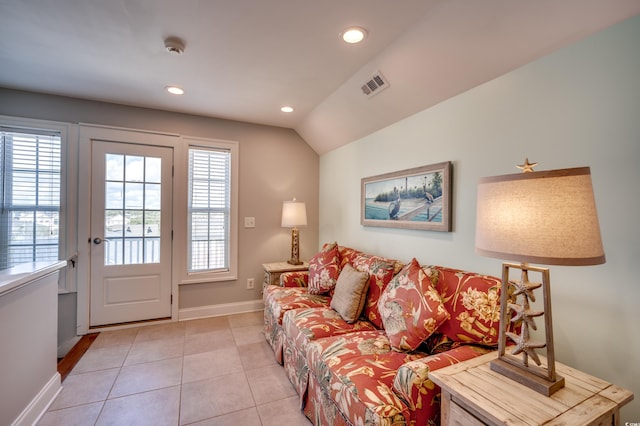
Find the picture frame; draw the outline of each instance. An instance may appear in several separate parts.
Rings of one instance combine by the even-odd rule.
[[[398,228],[446,232],[451,232],[451,193],[452,165],[450,161],[438,163],[361,179],[361,225],[366,226]]]

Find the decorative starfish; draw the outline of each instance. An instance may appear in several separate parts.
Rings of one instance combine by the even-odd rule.
[[[533,283],[526,281],[516,281],[510,283],[516,288],[512,295],[515,297],[522,294],[530,300],[530,301],[535,302],[535,295],[532,291],[541,287],[542,283]]]
[[[508,304],[509,308],[515,311],[516,315],[511,319],[511,322],[516,323],[521,320],[525,322],[528,326],[534,330],[537,330],[537,326],[535,323],[534,318],[542,315],[545,313],[542,311],[532,311],[528,309],[524,306],[516,304]]]
[[[536,348],[542,348],[546,346],[546,344],[541,342],[532,342],[528,340],[525,336],[514,334],[516,333],[507,332],[506,335],[512,340],[517,344],[511,353],[513,355],[517,355],[523,352],[523,357],[525,360],[525,365],[527,365],[526,358],[528,356],[532,358],[536,363],[538,365],[542,365],[538,355],[534,350]]]
[[[539,164],[537,163],[529,163],[529,162],[528,158],[525,158],[525,162],[521,165],[517,165],[517,167],[523,171],[523,173],[530,172],[534,172],[534,170],[533,168]]]

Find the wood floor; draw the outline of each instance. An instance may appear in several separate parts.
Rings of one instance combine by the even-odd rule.
[[[79,341],[74,346],[57,364],[57,369],[63,382],[73,368],[93,343],[100,333],[91,333],[81,337]]]

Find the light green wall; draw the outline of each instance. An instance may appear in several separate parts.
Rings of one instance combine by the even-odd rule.
[[[636,270],[640,256],[640,58],[640,17],[636,17],[489,82],[366,137],[322,156],[320,160],[320,219],[319,242],[334,241],[366,251],[407,261],[415,256],[421,263],[443,265],[497,275],[501,273],[499,260],[480,257],[474,253],[476,186],[480,177],[519,172],[514,166],[527,158],[540,163],[538,170],[590,166],[607,260],[604,265],[585,267],[551,267],[551,275],[556,356],[559,361],[632,390],[637,399],[622,410],[622,423],[640,421],[640,331],[640,290]],[[444,233],[365,227],[360,225],[360,178],[448,160],[453,161],[453,233]],[[385,102],[383,93],[373,101]]]

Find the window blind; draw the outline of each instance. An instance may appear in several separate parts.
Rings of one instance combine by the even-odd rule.
[[[195,147],[189,149],[189,187],[188,202],[189,224],[189,235],[188,272],[204,271],[218,271],[229,270],[230,236],[230,222],[231,154],[229,150]]]
[[[0,269],[8,268],[21,263],[44,260],[57,260],[59,256],[59,238],[61,163],[61,138],[60,133],[0,127],[0,177],[1,181],[0,244]]]

